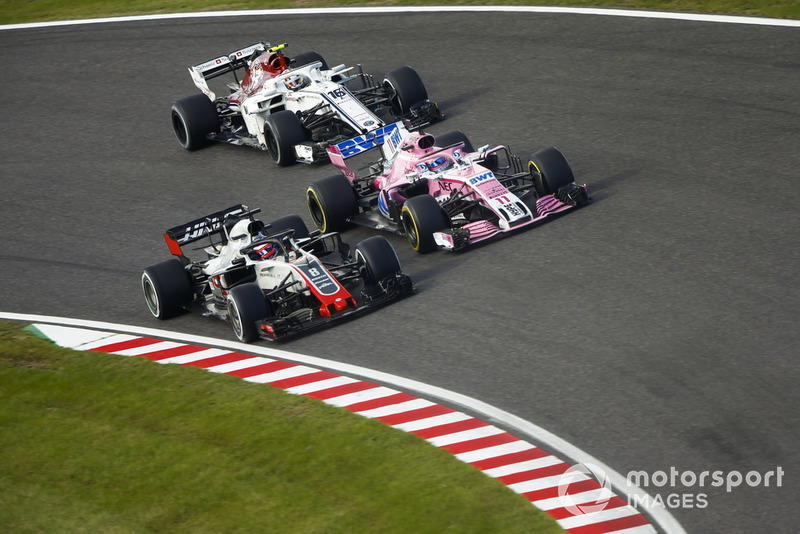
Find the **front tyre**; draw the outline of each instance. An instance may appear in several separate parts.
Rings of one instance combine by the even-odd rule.
[[[254,282],[233,287],[228,294],[228,308],[229,318],[235,335],[241,342],[248,343],[255,341],[260,337],[256,321],[267,318],[272,315],[270,307],[261,288]]]
[[[410,66],[403,66],[393,70],[386,74],[383,83],[384,87],[389,94],[392,106],[392,110],[396,115],[400,116],[408,114],[414,105],[428,99],[427,91],[421,78],[417,72]]]
[[[382,236],[373,236],[358,243],[355,248],[355,256],[357,261],[360,265],[366,285],[375,285],[386,278],[393,275],[401,273],[401,268],[400,263],[394,248],[388,240]]]
[[[309,51],[307,52],[303,52],[292,58],[292,63],[291,68],[297,68],[319,61],[321,62],[320,70],[329,70],[328,65],[322,55],[315,51]]]
[[[298,214],[293,214],[291,215],[283,216],[268,223],[269,229],[269,234],[273,235],[289,229],[294,229],[294,234],[293,235],[294,239],[301,239],[309,237],[309,230],[304,220]]]
[[[282,110],[269,115],[265,120],[264,134],[268,150],[273,160],[280,166],[287,166],[295,163],[297,159],[294,147],[306,141],[306,132],[300,120],[292,111]]]
[[[574,182],[574,178],[572,170],[564,155],[559,150],[554,147],[550,147],[534,153],[530,156],[528,165],[529,171],[533,179],[535,188],[539,197],[554,193],[561,188]]]
[[[473,153],[474,151],[473,145],[466,134],[459,130],[452,130],[435,136],[436,142],[436,147],[443,148],[449,147],[455,144],[463,142],[464,144],[464,152],[469,153]]]
[[[449,219],[436,200],[431,195],[420,195],[407,200],[404,204],[402,210],[402,226],[407,239],[413,250],[419,253],[425,253],[438,249],[433,234],[449,227]]]
[[[192,303],[194,296],[193,283],[190,275],[179,260],[174,258],[145,268],[141,278],[141,284],[146,303],[153,316],[162,320],[176,316],[183,311]]]
[[[320,231],[324,233],[339,231],[346,227],[348,217],[355,215],[358,211],[358,204],[355,192],[348,179],[342,175],[335,175],[315,181],[308,187],[306,197],[308,209],[315,224]]]
[[[179,142],[184,149],[191,151],[206,147],[210,142],[208,135],[220,132],[220,123],[215,104],[204,94],[197,94],[176,101],[171,107],[171,119],[174,131]]]

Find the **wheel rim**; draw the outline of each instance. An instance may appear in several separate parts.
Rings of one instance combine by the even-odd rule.
[[[390,92],[393,96],[390,98],[390,102],[398,113],[401,114],[403,113],[403,104],[401,99],[399,93],[393,85],[392,83],[387,80],[386,84],[388,87]]]
[[[172,117],[172,121],[174,130],[177,137],[179,141],[182,146],[186,146],[188,142],[188,135],[186,126],[184,122],[178,113],[173,112]]]
[[[230,321],[232,325],[234,332],[238,339],[242,340],[243,336],[243,327],[240,315],[237,307],[235,301],[231,300],[229,304],[229,311]]]
[[[360,250],[356,250],[356,259],[359,264],[360,269],[364,277],[368,283],[375,282],[374,276],[366,259],[363,255]]]
[[[159,317],[160,308],[157,294],[150,278],[145,275],[142,280],[142,286],[147,305],[150,311],[155,317]]]
[[[268,151],[274,161],[278,162],[280,157],[277,141],[270,128],[267,128],[265,135]]]
[[[550,193],[550,189],[544,175],[534,161],[530,160],[529,163],[529,172],[534,178],[534,186],[540,196],[546,195]]]

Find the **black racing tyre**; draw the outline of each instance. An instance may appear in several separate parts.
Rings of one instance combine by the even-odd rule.
[[[559,150],[554,147],[550,147],[534,153],[530,156],[528,167],[533,178],[536,191],[540,197],[546,195],[554,193],[561,188],[574,182],[574,178],[572,170],[564,155]]]
[[[194,298],[193,282],[190,275],[178,259],[173,258],[145,268],[142,274],[141,283],[143,292],[148,308],[153,316],[161,320],[176,316],[185,310],[192,302]]]
[[[302,67],[303,66],[318,61],[322,63],[320,70],[329,70],[328,65],[322,55],[315,51],[309,51],[307,52],[303,52],[292,58],[292,68]]]
[[[259,330],[255,322],[258,320],[267,318],[272,315],[269,303],[260,287],[255,283],[247,283],[232,288],[228,294],[228,307],[229,319],[235,335],[241,341],[247,343],[259,340]]]
[[[215,104],[204,94],[197,94],[178,100],[172,105],[171,112],[172,125],[179,142],[184,149],[192,151],[202,148],[211,143],[207,136],[220,131],[220,123]]]
[[[357,260],[361,265],[364,280],[367,285],[374,285],[386,278],[401,272],[401,266],[395,250],[389,241],[383,236],[373,236],[358,243],[355,248],[355,256]]]
[[[292,111],[282,110],[271,114],[265,120],[264,132],[268,150],[273,160],[280,166],[287,166],[296,162],[296,157],[294,146],[306,141],[306,131],[298,117]]]
[[[464,152],[470,153],[474,152],[473,146],[467,135],[459,130],[452,130],[435,136],[436,146],[440,148],[451,146],[457,143],[464,142]]]
[[[304,220],[298,214],[292,214],[274,220],[268,223],[270,234],[276,234],[285,230],[292,229],[296,230],[292,236],[296,239],[301,239],[309,237],[309,230]]]
[[[347,218],[358,213],[358,204],[355,192],[348,179],[342,175],[335,175],[315,181],[308,187],[306,196],[308,208],[313,221],[319,230],[325,233],[343,230],[347,225]]]
[[[420,195],[407,200],[404,204],[402,210],[402,224],[404,232],[412,248],[419,253],[425,253],[438,249],[432,234],[449,227],[449,219],[436,200],[431,195]]]
[[[419,75],[411,66],[403,66],[392,70],[386,74],[383,84],[391,96],[392,109],[395,114],[400,115],[404,115],[408,113],[414,104],[426,100],[428,97],[426,88]]]

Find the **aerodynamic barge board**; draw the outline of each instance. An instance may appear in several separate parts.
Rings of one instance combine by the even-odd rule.
[[[379,420],[393,427],[416,435],[499,480],[553,517],[567,531],[574,534],[595,534],[621,532],[628,534],[654,534],[656,530],[645,516],[627,502],[626,498],[613,492],[609,485],[602,485],[585,469],[570,465],[554,455],[495,426],[464,413],[392,388],[304,365],[273,358],[141,336],[45,324],[34,324],[37,333],[59,345],[77,350],[147,358],[159,363],[192,366],[280,388],[289,393],[312,397],[363,416]]]

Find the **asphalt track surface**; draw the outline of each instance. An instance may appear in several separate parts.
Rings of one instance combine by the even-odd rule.
[[[673,485],[642,488],[655,495],[690,494],[689,505],[670,510],[688,532],[791,532],[796,528],[800,439],[797,280],[800,251],[797,174],[800,163],[800,32],[789,28],[560,14],[442,13],[436,14],[305,15],[115,23],[0,32],[2,62],[0,160],[3,189],[0,310],[105,321],[232,339],[228,324],[191,315],[158,324],[147,312],[138,286],[141,268],[169,257],[161,236],[165,228],[240,202],[262,208],[264,220],[295,212],[307,219],[303,192],[309,181],[334,173],[328,164],[277,169],[263,152],[222,144],[192,154],[179,149],[167,118],[172,101],[196,92],[185,67],[256,41],[289,42],[289,52],[321,51],[329,63],[359,63],[376,75],[403,64],[414,65],[449,118],[428,131],[464,130],[476,145],[504,143],[520,154],[554,144],[567,155],[579,181],[589,184],[594,201],[585,209],[464,253],[415,255],[400,237],[389,236],[417,287],[417,295],[367,316],[285,344],[287,350],[376,369],[470,395],[550,430],[624,474],[630,471],[760,472],[783,468],[782,487],[722,487]],[[363,228],[345,233],[352,244],[372,234]]]

